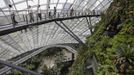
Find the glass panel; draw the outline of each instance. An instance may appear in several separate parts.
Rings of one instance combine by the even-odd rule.
[[[23,0],[13,0],[15,4],[16,3],[21,1],[25,1]]]
[[[31,6],[37,5],[38,3],[38,1],[36,0],[32,0],[34,1],[28,1],[28,4]]]
[[[73,0],[68,0],[67,3],[73,3],[75,1]]]
[[[0,13],[0,17],[3,16],[5,15],[1,12]]]
[[[4,0],[0,0],[0,6],[1,8],[6,6]]]
[[[56,4],[51,4],[50,7],[50,9],[54,9],[55,6],[56,8]]]
[[[20,3],[22,4],[17,4],[16,6],[17,10],[23,10],[23,9],[27,8],[27,7],[26,3]]]
[[[67,1],[65,0],[59,0],[59,3],[65,3]]]
[[[51,3],[57,3],[58,0],[51,0],[50,4]]]
[[[58,4],[57,9],[62,9],[63,8],[63,4]]]
[[[46,10],[46,5],[40,7],[42,11],[43,10]]]
[[[47,4],[47,0],[40,0],[40,5],[43,4]]]
[[[70,3],[66,3],[66,4],[64,8],[65,9],[69,9],[71,5]]]

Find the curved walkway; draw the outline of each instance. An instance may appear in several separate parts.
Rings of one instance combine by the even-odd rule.
[[[34,52],[18,60],[12,63],[16,65],[17,65],[22,63],[34,56],[40,53],[49,48],[54,47],[60,47],[65,48],[73,53],[77,54],[77,51],[72,48],[72,47],[61,45],[49,45],[44,47],[43,47],[38,50],[37,50]],[[0,70],[0,75],[1,75],[7,72],[13,68],[7,66],[1,69]]]

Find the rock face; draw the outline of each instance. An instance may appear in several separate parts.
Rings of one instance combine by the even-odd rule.
[[[88,37],[87,38],[87,42],[88,48],[82,47],[80,52],[70,71],[69,75],[85,75],[84,72],[85,74],[84,66],[86,59],[94,55],[95,55],[99,63],[99,67],[97,68],[96,75],[134,75],[134,0],[114,0],[111,4],[109,8],[107,10],[105,14],[102,14],[100,22],[97,23],[94,31],[92,35]]]

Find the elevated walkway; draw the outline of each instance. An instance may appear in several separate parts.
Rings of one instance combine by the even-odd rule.
[[[69,20],[74,19],[84,18],[91,17],[99,17],[101,12],[94,13],[90,12],[92,13],[87,13],[83,12],[82,14],[75,14],[71,16],[66,15],[64,16],[58,16],[54,18],[47,18],[47,20],[44,16],[42,20],[38,20],[37,22],[37,20],[33,22],[23,21],[18,22],[18,24],[16,25],[14,25],[16,27],[13,27],[13,25],[14,24],[9,23],[11,24],[1,25],[0,26],[0,36],[4,35],[18,31],[29,28],[29,27],[33,26],[37,26],[52,22],[59,21]],[[34,19],[38,19],[36,18],[34,17]],[[29,16],[28,14],[27,16]]]
[[[75,54],[77,54],[77,51],[71,47],[66,45],[49,45],[47,46],[42,47],[37,49],[39,50],[36,50],[33,52],[25,56],[20,58],[20,59],[17,60],[12,62],[12,64],[13,64],[17,65],[22,63],[34,56],[40,53],[49,48],[56,47],[60,47],[65,48],[71,52]],[[7,72],[13,68],[6,66],[4,68],[0,69],[0,75],[1,75]],[[10,65],[10,64],[9,63],[9,65]]]

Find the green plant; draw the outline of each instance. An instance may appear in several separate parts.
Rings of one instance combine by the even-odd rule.
[[[134,1],[132,0],[114,0],[111,4],[109,8],[107,10],[105,14],[102,14],[100,22],[99,22],[94,26],[96,26],[94,30],[93,34],[87,37],[86,43],[88,47],[88,48],[84,49],[86,48],[81,47],[81,49],[77,57],[77,58],[72,67],[70,70],[70,71],[69,75],[85,75],[84,72],[86,70],[82,69],[84,68],[84,61],[88,58],[95,54],[99,64],[98,68],[96,72],[96,75],[119,75],[118,70],[122,69],[119,67],[122,67],[123,69],[124,64],[120,64],[118,69],[117,66],[119,65],[115,64],[116,55],[117,57],[122,57],[118,59],[120,59],[124,58],[124,57],[128,59],[130,64],[131,61],[131,66],[129,66],[128,70],[127,68],[127,72],[131,73],[133,69],[134,71],[133,64],[134,60],[133,59],[134,38],[133,32],[134,22],[134,17],[131,15],[134,15],[134,13],[129,13],[134,11],[133,6],[134,8]],[[113,35],[113,37],[110,37],[106,36],[103,34],[105,31],[109,26],[115,27],[116,31],[117,30],[116,34]],[[134,74],[134,73],[129,74],[132,75]]]

